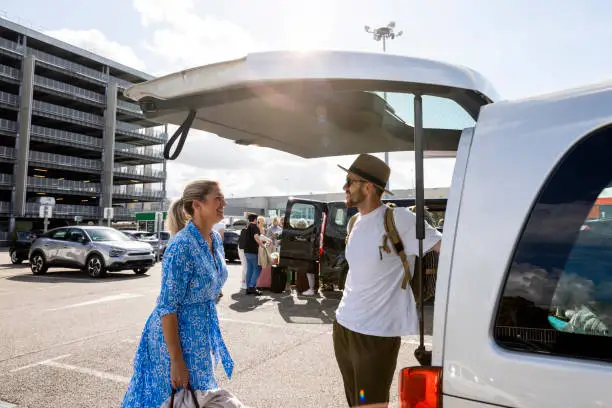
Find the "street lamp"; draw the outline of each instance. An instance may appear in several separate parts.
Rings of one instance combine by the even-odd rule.
[[[364,27],[366,32],[372,34],[375,41],[382,41],[383,47],[383,52],[386,52],[386,43],[387,39],[392,40],[402,35],[404,31],[395,32],[395,27],[396,25],[394,21],[390,21],[386,26],[373,29],[367,25]],[[385,152],[384,159],[386,164],[389,165],[389,152]],[[387,94],[385,91],[383,95],[385,101],[387,101]],[[389,183],[387,183],[387,188],[389,191]]]

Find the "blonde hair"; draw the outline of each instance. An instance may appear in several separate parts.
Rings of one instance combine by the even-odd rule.
[[[265,218],[262,216],[258,216],[257,220],[257,224],[264,224],[265,226]]]
[[[182,197],[174,201],[170,206],[167,217],[166,222],[167,229],[170,233],[173,236],[185,227],[194,214],[193,203],[194,200],[205,200],[206,196],[212,192],[218,186],[218,182],[209,180],[195,180],[188,183],[184,189]]]

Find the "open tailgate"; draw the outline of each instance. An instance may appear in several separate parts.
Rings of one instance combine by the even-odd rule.
[[[479,74],[469,69],[433,61],[386,54],[327,51],[323,52],[268,52],[251,54],[244,58],[185,70],[133,86],[125,91],[127,97],[139,102],[145,115],[157,122],[183,125],[169,142],[165,154],[169,156],[170,145],[178,141],[180,150],[190,128],[211,132],[240,144],[273,148],[307,158],[390,151],[414,151],[414,125],[402,119],[380,94],[384,92],[434,96],[452,100],[472,118],[476,119],[481,106],[493,101],[498,97],[490,84]],[[461,129],[424,127],[424,154],[455,156]]]

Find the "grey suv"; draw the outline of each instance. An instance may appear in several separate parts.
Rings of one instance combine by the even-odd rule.
[[[97,278],[104,277],[108,271],[132,270],[137,274],[145,274],[155,262],[155,254],[152,247],[147,243],[133,240],[128,236],[113,228],[96,226],[80,226],[76,227],[62,227],[51,230],[41,236],[33,242],[29,252],[31,270],[33,274],[38,275],[46,273],[49,267],[63,267],[83,269],[92,277]]]

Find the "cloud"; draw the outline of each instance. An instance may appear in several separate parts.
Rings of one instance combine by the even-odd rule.
[[[142,71],[146,68],[143,60],[139,58],[131,47],[123,45],[108,39],[102,32],[96,29],[80,30],[61,29],[45,31],[45,34],[70,44],[87,50],[125,65]]]
[[[132,4],[139,14],[143,25],[151,30],[151,36],[144,47],[159,57],[162,67],[158,74],[168,73],[187,68],[235,58],[242,57],[246,54],[263,48],[247,30],[231,22],[208,15],[200,15],[195,2],[191,0],[133,0]]]

